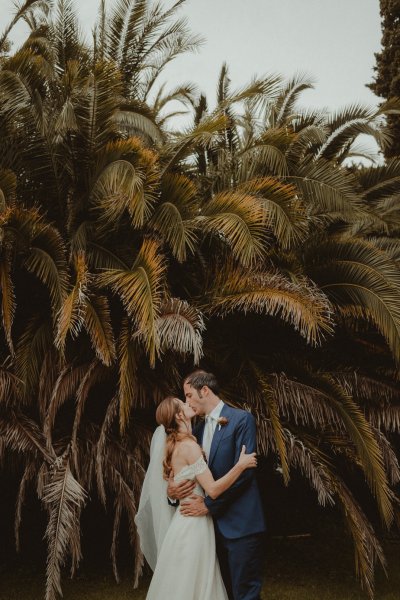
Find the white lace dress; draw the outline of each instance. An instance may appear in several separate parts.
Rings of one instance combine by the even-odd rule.
[[[178,508],[168,529],[158,557],[156,566],[147,595],[146,600],[229,600],[222,579],[216,554],[214,526],[211,516],[207,515],[202,517],[184,517]],[[176,482],[184,479],[193,480],[207,468],[206,462],[201,456],[196,462],[183,468],[174,478]],[[193,493],[204,496],[204,491],[197,483]]]

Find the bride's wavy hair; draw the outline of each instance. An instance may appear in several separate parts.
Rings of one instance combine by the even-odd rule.
[[[163,463],[164,478],[168,479],[172,472],[172,467],[171,462],[173,453],[178,442],[185,439],[192,439],[196,442],[196,438],[189,432],[182,432],[178,430],[179,424],[176,417],[182,412],[182,407],[178,398],[172,396],[168,396],[160,403],[156,411],[156,420],[159,425],[163,425],[167,434],[165,455]]]

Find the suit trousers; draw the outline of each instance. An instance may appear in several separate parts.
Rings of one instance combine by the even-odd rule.
[[[228,594],[229,600],[260,600],[260,596],[262,584],[263,547],[264,533],[255,534],[236,539],[227,539],[219,532],[217,527],[215,527],[216,537],[216,544],[217,554],[224,583]]]

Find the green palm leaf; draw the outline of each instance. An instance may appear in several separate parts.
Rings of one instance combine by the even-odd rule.
[[[98,205],[100,212],[100,218],[108,227],[110,223],[117,224],[126,210],[129,214],[133,227],[138,227],[142,226],[149,216],[151,207],[151,197],[145,192],[144,181],[145,178],[144,173],[137,169],[129,162],[125,160],[118,160],[108,165],[100,175],[95,184],[92,192],[93,200]]]
[[[226,242],[231,249],[234,256],[245,266],[253,265],[257,258],[261,258],[265,253],[266,232],[265,227],[266,217],[264,208],[262,203],[258,198],[240,191],[222,192],[216,195],[203,207],[202,216],[197,218],[198,223],[203,229],[212,233]]]
[[[400,311],[398,299],[400,290],[400,272],[388,255],[374,246],[372,242],[354,238],[350,240],[335,238],[319,244],[317,253],[309,264],[309,275],[317,282],[322,290],[339,306],[354,305],[360,308],[366,318],[371,320],[386,339],[396,361],[400,362]]]
[[[193,253],[196,241],[196,226],[194,220],[196,213],[196,209],[198,205],[196,199],[196,188],[192,181],[183,175],[175,173],[168,173],[163,176],[161,187],[161,196],[159,205],[157,206],[151,219],[149,222],[149,226],[158,232],[170,247],[174,255],[178,261],[182,262],[186,260],[188,252]]]
[[[304,239],[307,232],[307,224],[304,215],[304,208],[296,196],[296,191],[295,186],[284,184],[273,178],[261,178],[248,181],[238,187],[238,190],[256,196],[261,199],[266,213],[266,226],[270,228],[282,247],[287,249],[299,243]]]

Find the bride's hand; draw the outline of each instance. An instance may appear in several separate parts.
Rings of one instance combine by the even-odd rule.
[[[238,463],[243,469],[244,470],[250,468],[255,468],[257,465],[257,460],[256,453],[254,452],[247,454],[246,453],[246,448],[243,444],[242,448],[238,462]]]

